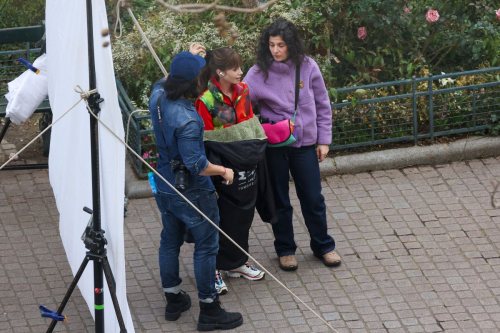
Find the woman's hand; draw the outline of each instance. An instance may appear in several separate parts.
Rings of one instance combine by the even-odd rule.
[[[198,43],[194,42],[196,43],[192,43],[190,46],[189,52],[193,54],[194,55],[199,55],[203,57],[204,58],[206,54],[206,48],[202,45]]]
[[[329,151],[329,146],[327,145],[317,145],[316,151],[317,157],[319,162],[322,162],[325,158],[327,155]]]
[[[221,176],[226,180],[222,182],[227,185],[231,185],[233,183],[234,175],[234,171],[230,168],[225,168],[225,173]]]

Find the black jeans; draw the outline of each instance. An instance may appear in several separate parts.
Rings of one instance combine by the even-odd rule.
[[[278,217],[278,222],[272,225],[275,238],[274,242],[276,253],[280,256],[295,254],[296,249],[292,221],[293,209],[290,202],[289,193],[289,173],[291,172],[295,185],[305,223],[311,238],[310,245],[314,254],[322,255],[335,249],[335,241],[328,233],[325,202],[324,197],[321,193],[321,180],[318,161],[316,155],[315,146],[306,146],[298,148],[290,147],[267,148],[266,155],[275,198]]]

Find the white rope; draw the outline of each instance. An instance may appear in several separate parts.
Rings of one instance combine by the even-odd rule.
[[[89,113],[97,120],[114,136],[129,150],[140,160],[153,172],[171,188],[202,216],[209,222],[222,234],[236,246],[240,250],[267,273],[270,276],[309,310],[317,317],[322,321],[334,332],[338,333],[330,324],[310,307],[280,281],[272,274],[261,264],[241,247],[222,230],[180,192],[172,185],[159,173],[152,167],[138,154],[112,130],[96,115],[93,112],[90,108],[86,100],[85,101]]]
[[[98,92],[98,89],[96,88],[92,90],[86,91],[82,89],[79,85],[76,85],[74,89],[75,91],[76,92],[80,94],[81,99],[85,99],[86,100],[93,94]]]
[[[148,110],[135,110],[129,115],[127,123],[126,134],[126,138],[125,143],[129,144],[128,143],[129,129],[131,119],[133,115],[134,114],[140,112],[151,112]]]
[[[126,8],[133,21],[138,30],[147,46],[163,73],[166,78],[168,74],[162,63],[155,52],[149,40],[146,36],[130,8]],[[118,8],[121,3],[122,7],[124,4],[124,0],[119,0],[117,4]],[[116,26],[118,23],[119,15],[115,27],[115,34],[116,32]],[[121,35],[121,19],[120,21],[120,37]],[[119,9],[117,9],[117,13],[119,14]]]
[[[120,2],[123,2],[123,0],[119,0],[116,6],[117,20],[115,24],[114,31],[115,37],[117,38],[121,38],[122,34],[122,24],[120,16]],[[117,29],[119,23],[119,29],[120,33],[117,37],[116,34]]]
[[[79,100],[69,109],[65,112],[51,124],[40,133],[31,141],[26,145],[18,152],[10,157],[10,159],[3,164],[4,165],[0,166],[0,170],[1,170],[8,164],[12,161],[17,159],[18,155],[22,152],[32,144],[54,125],[74,108],[82,99],[86,99],[91,94],[97,92],[97,89],[96,89],[89,91],[83,91],[83,90],[80,86],[76,86],[75,89],[80,95],[80,100]],[[76,89],[78,88],[79,90]]]

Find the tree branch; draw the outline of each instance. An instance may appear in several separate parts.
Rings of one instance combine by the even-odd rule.
[[[421,53],[423,57],[425,57],[425,53],[427,49],[434,37],[438,31],[437,28],[426,40],[422,49]]]
[[[216,0],[210,4],[194,4],[176,5],[172,5],[168,4],[162,0],[157,0],[155,1],[165,8],[182,13],[199,13],[214,9],[219,10],[236,12],[241,13],[253,13],[264,10],[272,4],[279,2],[281,0],[271,0],[254,8],[243,8],[226,6],[218,5],[221,0]]]
[[[438,66],[451,51],[452,50],[457,46],[459,45],[457,44],[452,44],[452,45],[441,57],[438,62],[434,65],[433,66],[430,71],[432,73],[434,69]],[[433,59],[434,60],[435,56]]]

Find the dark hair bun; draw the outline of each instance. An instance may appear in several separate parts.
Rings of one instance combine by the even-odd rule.
[[[205,60],[207,64],[208,64],[213,55],[213,50],[208,50],[206,51]]]

